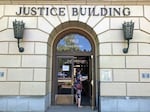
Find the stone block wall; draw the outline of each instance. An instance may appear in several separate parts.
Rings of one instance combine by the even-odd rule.
[[[108,21],[105,21],[108,27],[107,30],[100,32],[100,29],[99,32],[100,34],[98,35],[99,39],[100,46],[99,47],[99,53],[100,61],[99,59],[100,67],[99,65],[100,75],[100,79],[102,82],[101,87],[101,95],[104,96],[116,96],[149,96],[150,89],[149,84],[149,80],[150,66],[149,61],[150,63],[150,53],[148,49],[149,49],[150,39],[149,30],[148,30],[150,22],[149,21],[149,14],[148,12],[149,6],[131,6],[132,11],[132,17],[128,18],[115,18],[107,17]],[[127,43],[124,43],[122,27],[122,23],[126,22],[124,21],[134,21],[135,25],[135,29],[134,31],[133,38],[130,42],[130,46],[128,54],[124,54],[122,50],[127,46]],[[104,79],[104,75],[109,79]],[[103,21],[106,19],[102,20]]]
[[[50,96],[50,71],[50,67],[47,67],[47,66],[49,62],[47,62],[49,55],[48,57],[47,50],[49,49],[49,45],[47,44],[49,33],[48,35],[45,31],[41,31],[39,28],[38,30],[39,24],[36,23],[41,20],[37,17],[16,17],[14,13],[16,8],[18,8],[18,6],[14,5],[0,5],[0,23],[1,21],[0,28],[0,73],[3,73],[0,77],[0,105],[1,103],[0,111],[35,111],[44,112],[46,108],[50,105],[50,100],[49,102]],[[22,53],[18,52],[17,41],[14,37],[12,22],[15,20],[17,20],[25,22],[25,25],[24,38],[21,42],[20,46],[24,47],[25,51]]]
[[[72,21],[76,21],[84,23],[92,28],[97,35],[97,37],[92,37],[99,40],[96,44],[98,49],[95,56],[99,62],[96,66],[96,70],[99,71],[96,75],[96,80],[101,81],[101,96],[108,97],[115,96],[120,97],[124,97],[128,96],[131,97],[135,96],[139,97],[141,96],[145,97],[149,96],[150,90],[150,76],[146,74],[150,74],[150,49],[149,51],[150,43],[150,35],[149,31],[150,21],[150,11],[149,13],[150,6],[140,5],[101,5],[97,6],[91,5],[63,5],[66,9],[66,16],[51,16],[53,15],[45,16],[16,16],[16,11],[21,5],[0,5],[0,24],[0,33],[0,72],[4,74],[0,76],[0,96],[43,96],[44,101],[45,96],[50,96],[51,92],[51,88],[52,66],[52,49],[53,41],[55,40],[50,41],[51,33],[56,27],[62,23]],[[102,7],[110,8],[115,7],[129,7],[131,10],[131,15],[125,18],[123,15],[111,17],[111,16],[86,16],[79,15],[75,16],[71,15],[71,8],[78,7],[86,8],[97,7],[97,8]],[[25,27],[24,38],[20,44],[25,48],[25,52],[19,53],[17,46],[17,41],[14,37],[12,23],[15,19],[18,20],[23,20],[25,23]],[[122,24],[126,21],[130,21],[132,20],[135,24],[135,28],[133,38],[130,45],[129,51],[126,55],[121,51],[127,45],[123,37]],[[48,5],[48,7],[54,7],[58,8],[63,6],[60,5]],[[44,6],[46,5],[34,5],[35,7]],[[31,5],[24,5],[25,6],[33,6]],[[47,105],[48,103],[44,104]]]

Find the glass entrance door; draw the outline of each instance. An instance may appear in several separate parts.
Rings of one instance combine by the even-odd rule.
[[[57,59],[57,67],[56,65],[57,69],[56,71],[57,75],[57,81],[56,79],[57,83],[56,81],[57,85],[57,90],[56,90],[57,92],[55,96],[55,100],[56,104],[73,104],[74,102],[74,92],[73,88],[74,76],[73,65],[74,67],[74,61],[73,57],[69,56],[70,57],[58,56]]]

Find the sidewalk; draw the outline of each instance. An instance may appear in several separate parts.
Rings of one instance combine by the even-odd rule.
[[[75,106],[51,106],[48,111],[45,112],[98,112],[96,110],[94,111],[90,108],[92,107],[86,106],[81,107],[83,108],[78,108]]]

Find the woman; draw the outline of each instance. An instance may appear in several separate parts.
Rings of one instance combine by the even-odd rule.
[[[85,77],[83,78],[81,74],[81,70],[79,69],[77,69],[76,72],[76,77],[75,84],[76,94],[75,98],[76,96],[76,103],[79,108],[83,107],[81,105],[81,99],[82,85],[82,81],[88,80],[86,79],[89,77]]]

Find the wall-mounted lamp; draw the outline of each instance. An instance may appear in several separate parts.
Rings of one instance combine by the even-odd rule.
[[[22,21],[15,21],[17,20],[13,21],[14,37],[15,38],[18,40],[18,46],[19,52],[24,52],[24,48],[22,47],[20,47],[20,39],[23,39],[23,35],[25,23]]]
[[[124,39],[127,40],[128,44],[127,48],[125,48],[123,49],[123,53],[127,53],[129,48],[129,40],[131,40],[133,36],[134,24],[132,21],[130,22],[123,22],[125,23],[121,26],[123,27]]]

